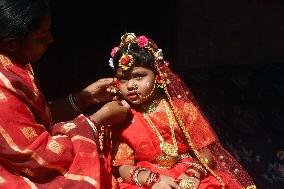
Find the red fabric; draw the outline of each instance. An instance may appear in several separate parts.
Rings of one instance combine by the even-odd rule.
[[[222,147],[210,125],[206,118],[203,114],[190,91],[178,75],[174,74],[169,68],[156,62],[156,69],[163,82],[168,84],[163,87],[171,110],[174,115],[178,125],[175,129],[175,134],[177,141],[179,150],[179,154],[192,153],[195,161],[202,163],[209,173],[207,177],[201,180],[199,189],[220,188],[236,189],[245,188],[251,189],[256,188],[251,178],[241,165]],[[154,163],[156,158],[161,154],[160,146],[160,142],[153,130],[141,114],[133,110],[133,118],[122,127],[114,129],[114,135],[122,142],[126,144],[128,148],[123,145],[123,148],[114,148],[115,152],[113,166],[128,165],[134,165],[146,167],[152,171],[171,176],[175,179],[185,171],[187,165],[178,162],[174,167],[167,170],[160,168]],[[149,116],[153,123],[157,128],[163,137],[165,142],[172,143],[171,134],[167,116],[165,112],[156,112]],[[209,156],[211,164],[206,164],[201,158],[200,154],[205,152]],[[138,187],[128,183],[122,183],[118,187],[125,188],[136,188]]]
[[[69,122],[58,123],[52,126],[49,110],[44,98],[36,87],[30,65],[22,66],[13,62],[4,55],[0,55],[0,154],[0,188],[23,188],[21,189],[32,188],[96,188],[100,188],[100,161],[92,129],[89,125],[85,117],[81,115],[75,119]]]
[[[134,110],[132,110],[133,115],[133,119],[131,122],[120,129],[115,128],[114,133],[115,137],[119,138],[133,149],[135,156],[135,161],[137,161],[137,165],[133,160],[132,165],[138,166],[145,167],[154,172],[170,176],[175,179],[176,179],[190,167],[186,164],[178,163],[170,169],[159,168],[159,164],[153,163],[157,156],[161,154],[161,151],[159,146],[160,142],[153,130],[145,120],[142,115]],[[155,112],[150,118],[167,143],[172,143],[169,126],[163,126],[159,120],[162,120],[164,124],[168,124],[166,123],[167,117],[166,113],[162,112]],[[202,189],[208,188],[217,189],[221,188],[220,182],[213,176],[209,175],[201,181],[199,188]],[[179,154],[184,154],[189,152],[189,148],[186,144],[185,139],[181,131],[176,127],[175,134],[178,144],[179,150]],[[240,184],[232,179],[229,175],[223,174],[222,175],[223,180],[227,183],[230,189],[238,189],[242,188]],[[121,182],[119,185],[120,188],[134,189],[139,187],[130,183]],[[120,161],[114,160],[113,164],[116,166],[130,164],[128,159],[121,160],[121,157],[117,157]],[[215,136],[212,134],[207,137],[205,141],[207,141],[208,145],[215,140]],[[196,160],[188,158],[188,161],[194,161]],[[123,157],[131,158],[125,154]],[[201,138],[197,137],[196,140]],[[201,127],[199,130],[203,130]]]

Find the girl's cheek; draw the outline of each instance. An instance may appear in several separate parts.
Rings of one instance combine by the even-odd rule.
[[[146,82],[145,86],[148,87],[150,87],[150,82]]]

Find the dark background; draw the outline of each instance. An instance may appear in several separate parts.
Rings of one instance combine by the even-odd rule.
[[[102,77],[109,77],[113,75],[108,63],[111,49],[119,43],[121,35],[125,32],[132,32],[153,38],[164,53],[165,58],[171,62],[171,68],[181,75],[191,89],[206,114],[224,146],[243,164],[253,177],[258,188],[271,189],[284,188],[284,113],[283,108],[284,78],[284,4],[280,1],[259,0],[241,1],[224,0],[174,1],[156,1],[152,0],[136,1],[64,1],[51,1],[53,16],[52,32],[55,38],[55,43],[51,45],[47,53],[35,67],[37,77],[48,100],[66,96],[70,92],[81,90],[90,83]]]

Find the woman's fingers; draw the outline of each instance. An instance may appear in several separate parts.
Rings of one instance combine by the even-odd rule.
[[[171,180],[170,180],[169,184],[171,187],[172,188],[179,189],[180,188],[178,184],[175,182]]]

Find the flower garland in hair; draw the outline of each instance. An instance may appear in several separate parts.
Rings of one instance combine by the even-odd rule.
[[[133,33],[126,33],[121,37],[121,41],[119,46],[118,47],[114,47],[111,52],[111,57],[109,60],[109,64],[114,70],[114,67],[113,58],[119,49],[120,48],[124,45],[127,45],[128,43],[128,48],[129,50],[130,44],[136,43],[140,48],[144,48],[150,51],[153,55],[155,59],[155,61],[161,61],[163,60],[163,56],[162,49],[158,49],[158,48],[154,42],[150,39],[146,38],[148,37],[143,36],[135,37],[137,36]],[[127,52],[121,56],[121,57],[119,60],[119,64],[118,66],[124,70],[127,70],[133,65],[134,61],[133,56],[129,54],[128,53],[128,49]]]
[[[132,65],[134,63],[133,56],[126,53],[127,54],[123,54],[119,60],[119,64],[118,66],[122,68],[124,70],[128,70]]]

